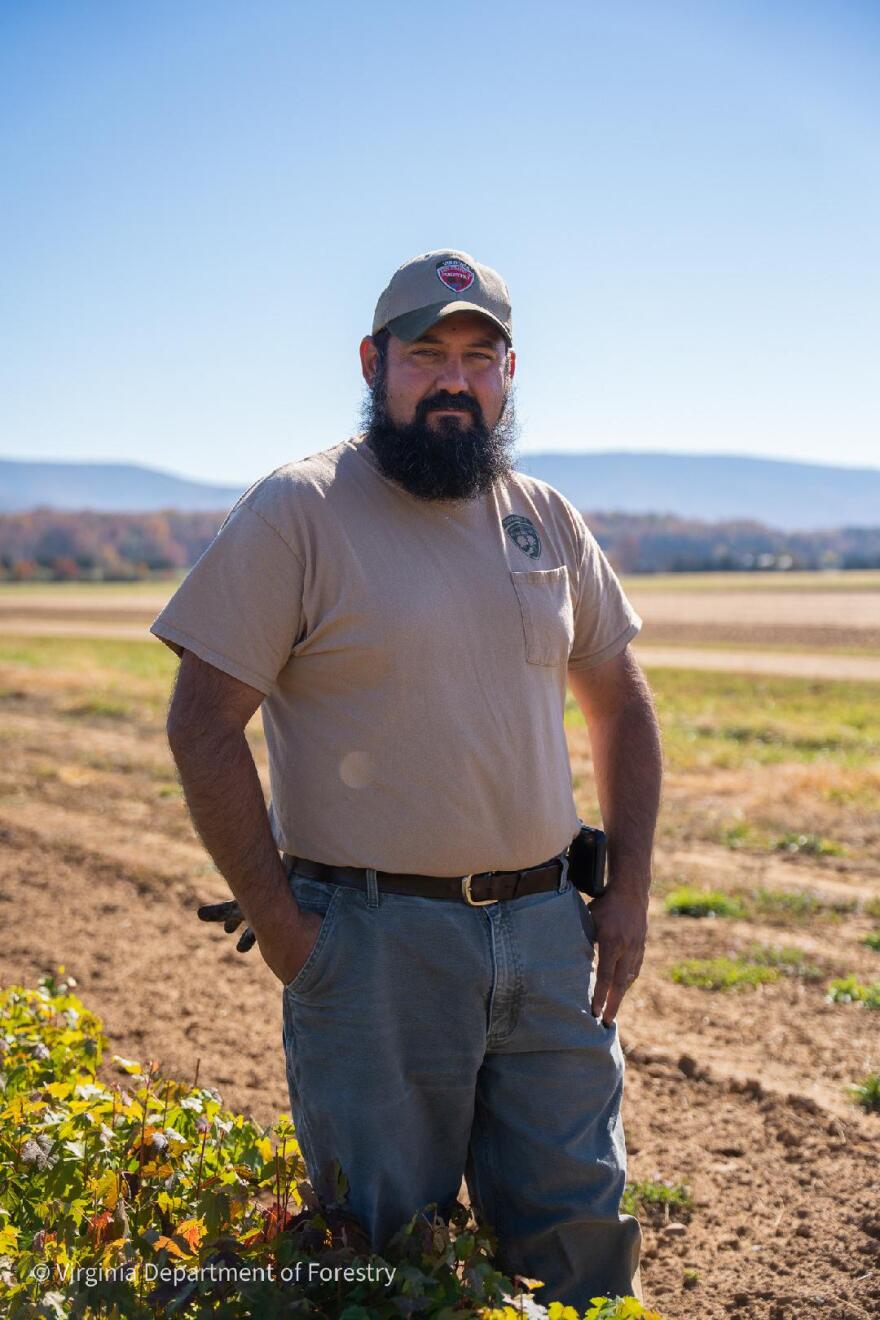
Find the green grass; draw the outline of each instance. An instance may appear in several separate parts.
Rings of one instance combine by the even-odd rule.
[[[26,670],[46,671],[51,670],[92,674],[100,670],[123,677],[134,677],[151,681],[167,690],[179,660],[158,638],[144,641],[81,637],[49,637],[19,638],[3,635],[0,639],[0,665],[18,666]]]
[[[871,933],[864,937],[863,944],[876,952],[880,952],[880,931]]]
[[[760,838],[751,824],[742,821],[738,821],[733,824],[723,828],[718,839],[722,845],[732,850],[744,848],[753,848],[763,846]]]
[[[796,919],[805,920],[819,913],[825,905],[818,895],[806,890],[796,890],[788,891],[760,888],[750,895],[750,903],[755,914],[765,919]]]
[[[88,718],[95,716],[114,719],[128,719],[134,714],[133,709],[130,703],[103,697],[96,697],[78,701],[64,707],[63,712],[67,716]]]
[[[880,1112],[880,1073],[870,1073],[861,1082],[847,1088],[854,1102],[870,1112]]]
[[[846,1004],[859,1003],[870,1009],[880,1009],[880,982],[869,984],[860,983],[854,974],[849,976],[832,980],[828,985],[826,997],[829,1002]]]
[[[777,676],[758,677],[683,670],[656,670],[651,679],[664,736],[666,763],[671,771],[715,766],[735,768],[742,765],[826,762],[854,768],[871,765],[880,755],[880,710],[876,684],[807,680]],[[87,674],[138,678],[149,684],[155,697],[167,696],[178,663],[175,655],[157,639],[143,641],[80,637],[4,637],[0,638],[0,664],[10,667],[4,682],[14,687],[14,667],[32,671],[53,670]],[[729,846],[748,846],[747,827],[731,827]],[[567,702],[567,716],[572,725],[584,722],[572,698]],[[828,840],[819,839],[815,847],[836,847]]]
[[[789,830],[775,841],[774,846],[775,851],[784,851],[809,856],[842,856],[846,851],[843,846],[816,834],[799,834]]]
[[[743,955],[744,961],[760,966],[778,969],[784,975],[799,978],[810,982],[822,979],[823,973],[818,967],[808,961],[803,951],[795,946],[781,946],[754,944],[745,949]]]
[[[812,592],[864,591],[869,592],[880,592],[880,570],[834,570],[825,572],[798,571],[788,572],[779,571],[631,574],[623,576],[621,580],[625,590],[637,592],[659,592],[680,591],[722,594],[731,590],[773,592],[807,591]]]
[[[10,602],[32,596],[37,596],[63,603],[66,595],[78,595],[86,594],[105,599],[109,597],[153,594],[167,589],[168,598],[187,574],[183,571],[177,571],[169,575],[158,575],[152,578],[116,582],[88,581],[56,582],[52,581],[0,582],[0,598]]]
[[[624,1213],[653,1219],[668,1218],[671,1212],[681,1219],[688,1218],[693,1209],[693,1199],[689,1188],[683,1184],[676,1184],[661,1180],[641,1180],[627,1183],[621,1202],[621,1208]]]
[[[687,959],[673,965],[670,971],[671,980],[686,986],[716,991],[740,990],[778,981],[784,974],[779,967],[761,965],[738,958],[717,957],[710,959]]]
[[[772,924],[788,924],[794,921],[805,921],[820,916],[833,918],[857,912],[860,906],[857,899],[825,899],[809,890],[779,890],[760,887],[755,889],[736,889],[730,893],[702,889],[688,885],[681,885],[669,891],[664,902],[665,911],[672,916],[737,918],[751,920],[759,920]]]
[[[689,886],[683,886],[671,892],[665,899],[665,911],[671,915],[695,917],[741,917],[745,915],[745,908],[742,902],[738,899],[717,891],[700,890]]]
[[[880,709],[876,684],[773,676],[756,676],[660,668],[650,675],[663,736],[666,763],[672,771],[712,767],[727,768],[788,763],[827,764],[855,769],[869,766],[880,757]],[[748,845],[748,827],[733,826],[729,846]]]

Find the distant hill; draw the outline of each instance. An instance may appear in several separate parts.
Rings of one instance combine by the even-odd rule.
[[[630,514],[654,513],[707,521],[747,519],[786,531],[880,526],[880,469],[859,469],[743,457],[657,453],[617,452],[522,454],[517,467],[557,487],[578,509]],[[111,512],[146,512],[171,509],[186,511],[227,510],[242,492],[239,487],[213,486],[134,464],[71,463],[0,460],[0,512],[27,511],[38,507]]]
[[[577,508],[630,514],[655,513],[702,520],[750,519],[782,530],[809,530],[849,526],[880,527],[880,469],[839,467],[747,457],[658,453],[601,452],[584,454],[568,453],[523,454],[517,467],[559,489]]]
[[[17,512],[42,507],[67,510],[87,510],[110,512],[146,512],[174,508],[188,511],[227,510],[242,492],[238,487],[214,486],[139,465],[15,460],[0,459],[0,512]]]

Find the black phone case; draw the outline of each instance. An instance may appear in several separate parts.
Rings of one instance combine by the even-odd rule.
[[[578,890],[592,897],[598,897],[606,887],[605,869],[607,838],[602,830],[582,824],[580,829],[569,847],[569,864],[568,875],[571,882]]]

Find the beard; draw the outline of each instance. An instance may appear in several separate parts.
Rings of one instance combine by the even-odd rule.
[[[472,396],[439,391],[418,403],[413,421],[402,425],[393,422],[387,411],[386,368],[383,361],[362,409],[362,428],[382,474],[421,500],[475,500],[513,470],[514,450],[518,434],[512,383],[507,386],[502,414],[493,428],[487,427],[480,404]],[[461,417],[437,417],[431,425],[427,418],[432,408],[447,408],[461,413]]]

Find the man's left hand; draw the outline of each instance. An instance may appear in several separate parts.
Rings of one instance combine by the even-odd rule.
[[[644,956],[647,933],[648,898],[647,887],[628,887],[612,880],[605,891],[589,905],[596,929],[599,957],[591,1011],[594,1017],[601,1016],[604,1024],[609,1027],[614,1020],[624,995],[638,977]]]

